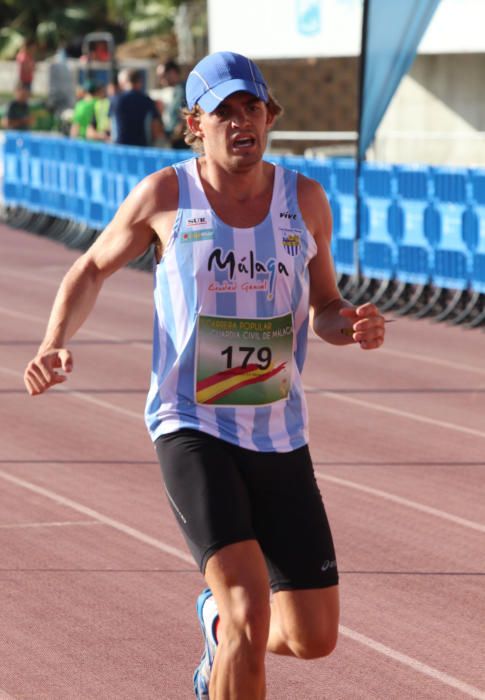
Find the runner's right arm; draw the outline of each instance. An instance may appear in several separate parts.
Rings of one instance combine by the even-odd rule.
[[[65,381],[65,375],[58,373],[58,368],[69,373],[72,368],[72,356],[66,345],[90,314],[105,279],[132,260],[144,253],[154,240],[157,221],[163,211],[174,207],[174,182],[177,178],[170,167],[146,178],[134,188],[120,207],[115,216],[88,251],[76,260],[63,279],[56,295],[44,337],[34,358],[28,363],[24,375],[24,382],[29,393],[34,396],[42,393],[54,385]]]

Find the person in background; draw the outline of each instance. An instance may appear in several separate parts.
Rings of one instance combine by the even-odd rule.
[[[139,70],[125,69],[119,72],[118,80],[121,90],[119,94],[113,97],[109,113],[111,118],[111,135],[113,143],[136,146],[152,146],[165,136],[159,112],[154,102],[143,90],[143,75]]]
[[[92,52],[92,59],[96,61],[106,62],[111,60],[111,55],[108,47],[108,43],[105,40],[96,42],[96,43]]]
[[[108,45],[106,41],[97,41],[93,44],[91,43],[88,47],[87,53],[81,54],[80,59],[81,63],[86,63],[94,61],[106,62],[111,60],[111,56]]]
[[[104,141],[106,142],[111,141],[111,120],[110,115],[111,105],[114,97],[120,93],[121,89],[117,76],[114,76],[107,85],[105,95],[96,101],[93,119],[87,130],[87,138],[93,140]]]
[[[97,98],[94,105],[94,113],[91,123],[88,125],[86,133],[86,138],[90,140],[105,141],[110,141],[111,125],[111,120],[109,114],[111,106],[111,100],[107,93],[107,89],[103,85],[103,92],[98,94]]]
[[[187,148],[184,137],[185,121],[182,111],[185,105],[185,84],[181,76],[180,68],[177,62],[171,59],[157,67],[156,72],[161,88],[171,88],[171,91],[164,91],[164,98],[161,102],[161,110],[163,123],[170,147],[177,149],[183,149]]]
[[[16,86],[14,92],[14,99],[8,103],[5,116],[2,121],[2,126],[7,129],[20,130],[25,130],[30,128],[33,123],[33,117],[30,113],[29,104],[28,102],[30,93],[29,89],[25,87],[23,83],[19,82]]]
[[[49,107],[56,115],[60,116],[64,110],[73,109],[76,100],[75,91],[75,81],[74,76],[68,65],[66,53],[64,46],[59,46],[52,61],[48,65],[48,103]]]
[[[107,96],[110,102],[111,102],[116,95],[119,94],[121,89],[117,75],[110,80],[107,86]]]
[[[104,96],[104,86],[96,84],[94,81],[88,80],[83,85],[84,91],[84,95],[79,99],[75,105],[70,132],[70,136],[74,138],[86,138],[89,125],[92,124],[95,112],[95,106],[97,99]]]
[[[16,55],[16,61],[18,68],[18,79],[25,89],[31,92],[33,79],[35,70],[35,51],[36,45],[34,39],[30,39],[25,41],[21,48]]]

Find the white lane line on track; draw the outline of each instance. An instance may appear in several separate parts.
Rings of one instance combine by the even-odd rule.
[[[460,363],[438,358],[432,356],[428,356],[415,353],[405,352],[383,347],[384,348],[379,348],[379,353],[382,353],[404,359],[409,359],[458,370],[471,372],[479,374],[485,375],[485,369]]]
[[[9,269],[1,268],[2,275],[6,275],[18,278],[29,280],[36,282],[40,282],[58,287],[62,278],[69,268],[70,264],[67,264],[64,273],[60,275],[59,279],[49,278],[25,272],[24,270],[8,268]],[[103,287],[102,295],[125,301],[135,302],[152,307],[153,303],[151,292],[146,296],[142,297],[127,293],[112,291]]]
[[[68,396],[74,397],[85,402],[100,406],[107,409],[112,412],[119,413],[135,419],[141,423],[143,419],[141,411],[138,412],[130,410],[84,393],[70,390],[66,387],[62,385],[59,385],[50,389],[52,393],[57,392],[61,392]],[[23,375],[18,371],[0,366],[0,372],[19,378],[23,378]]]
[[[36,529],[56,527],[73,526],[98,526],[102,523],[94,520],[90,521],[86,520],[80,521],[63,521],[27,523],[4,524],[0,525],[0,529],[9,529],[7,530],[15,529],[32,528]]]
[[[349,481],[321,473],[317,473],[318,478],[329,481],[373,495],[428,514],[445,519],[456,524],[470,528],[481,532],[485,531],[485,526],[481,524],[433,508],[395,495],[387,492],[372,488],[356,482]],[[69,391],[62,386],[58,386],[53,391],[61,391],[67,395],[74,397],[89,403],[95,404],[114,412],[123,414],[135,419],[141,423],[142,419],[141,414],[132,410],[123,408],[109,402],[75,391]],[[15,376],[21,376],[19,372],[2,367],[0,367],[0,371]],[[370,407],[376,408],[375,404],[369,404]],[[485,433],[480,435],[485,437]]]
[[[143,416],[141,411],[136,412],[111,403],[80,392],[68,390],[65,386],[60,385],[56,387],[56,391],[62,392],[69,396],[73,396],[78,399],[85,401],[85,402],[94,404],[112,411],[135,419],[142,424],[143,420]]]
[[[383,347],[379,348],[379,355],[383,354],[416,361],[423,362],[434,365],[462,371],[485,375],[485,370],[484,368],[439,358],[433,356],[392,349],[384,345]],[[310,342],[315,343],[322,342],[320,338],[314,335],[310,330],[308,338]]]
[[[0,470],[0,477],[17,486],[36,493],[64,506],[69,507],[144,543],[193,565],[192,557],[177,548],[164,543],[116,520],[108,517],[92,509],[45,488],[36,485],[31,482],[18,478]],[[485,700],[485,692],[436,669],[420,662],[357,632],[345,626],[340,625],[340,630],[343,635],[366,646],[388,658],[390,658],[415,671],[428,676],[448,686],[458,689],[465,694],[478,700]]]
[[[349,638],[375,651],[408,667],[417,672],[427,676],[457,690],[470,697],[479,700],[485,700],[485,692],[446,673],[440,671],[376,641],[345,626],[340,625],[340,633],[344,636]]]
[[[474,521],[471,521],[409,499],[401,497],[385,491],[367,486],[353,481],[332,476],[316,471],[315,474],[318,479],[360,491],[395,503],[448,521],[485,534],[485,524],[478,523]]]
[[[14,318],[18,318],[22,320],[27,320],[31,322],[35,322],[44,326],[46,325],[46,320],[42,320],[37,316],[23,312],[6,308],[7,307],[0,306],[0,313]],[[104,332],[99,332],[90,330],[85,328],[81,328],[76,335],[83,334],[105,340],[119,341],[122,339]]]
[[[421,355],[416,352],[407,352],[404,350],[395,350],[385,346],[379,348],[379,355],[391,355],[395,357],[399,357],[405,360],[413,360],[416,362],[425,362],[431,365],[437,365],[441,367],[447,367],[450,369],[456,369],[465,372],[472,372],[485,375],[485,368],[472,365],[468,365],[461,362],[453,362],[453,360],[447,360],[431,355]],[[308,332],[308,341],[311,343],[320,343],[323,341],[311,331]]]
[[[378,411],[420,422],[438,427],[456,431],[477,437],[485,438],[485,432],[475,429],[449,422],[436,419],[406,411],[359,399],[329,391],[317,389],[319,388],[306,385],[304,388],[308,393],[325,397]]]
[[[100,339],[100,340],[111,341],[118,343],[126,343],[127,341],[119,336],[109,334],[104,331],[95,331],[82,327],[76,334],[76,339],[85,335]],[[2,306],[0,306],[0,313],[14,318],[18,318],[22,320],[27,320],[30,322],[34,322],[45,327],[46,321],[42,320],[37,316],[23,312],[15,311]],[[151,350],[152,347],[151,342],[135,341],[130,341],[130,346],[142,347],[142,348]]]
[[[98,522],[108,526],[131,537],[141,542],[180,559],[193,565],[194,563],[191,556],[179,549],[163,542],[123,523],[100,513],[71,499],[67,498],[48,489],[38,486],[31,482],[11,475],[4,471],[0,470],[0,477],[13,484],[49,499],[59,504],[72,509]]]

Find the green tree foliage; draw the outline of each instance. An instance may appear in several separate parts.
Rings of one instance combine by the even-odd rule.
[[[128,38],[138,38],[168,33],[172,30],[176,11],[183,0],[153,0],[145,3],[140,0],[85,0],[75,3],[63,0],[0,0],[0,15],[3,25],[0,29],[0,58],[13,58],[23,38],[33,38],[47,54],[61,41],[68,42],[92,31],[111,31],[118,42]]]
[[[171,2],[167,2],[163,3],[158,0],[157,2],[139,3],[128,25],[128,38],[133,39],[151,36],[158,34],[164,34],[172,30],[176,9]]]

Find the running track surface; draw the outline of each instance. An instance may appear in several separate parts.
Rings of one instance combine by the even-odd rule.
[[[58,282],[78,253],[50,241],[2,226],[0,230],[0,431],[0,700],[191,700],[191,676],[202,649],[194,602],[204,582],[193,564],[167,504],[156,459],[141,419],[149,375],[152,318],[150,274],[125,269],[108,280],[92,315],[73,343],[75,369],[66,386],[34,399],[25,394],[22,381],[23,368],[38,346]],[[268,656],[268,700],[438,699],[485,698],[485,334],[428,322],[402,319],[388,327],[385,347],[367,353],[356,347],[334,348],[312,338],[304,377],[311,416],[311,445],[318,480],[334,532],[341,574],[342,620],[340,643],[331,658],[307,662]]]

